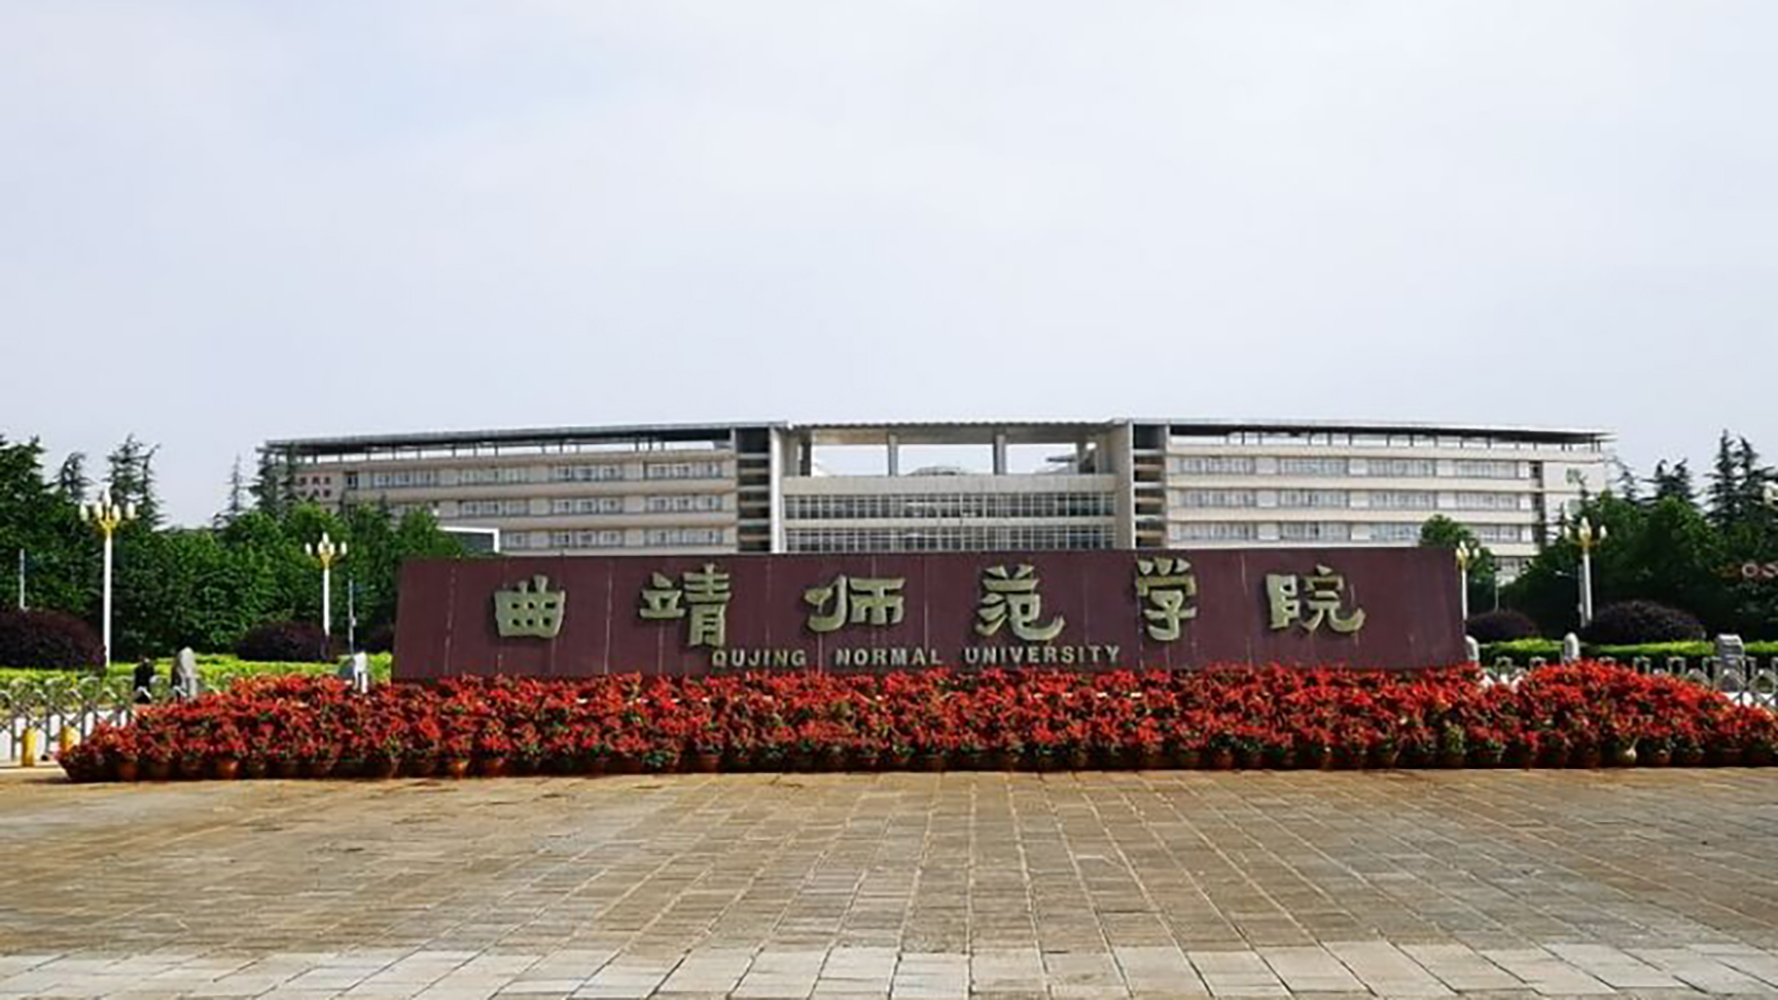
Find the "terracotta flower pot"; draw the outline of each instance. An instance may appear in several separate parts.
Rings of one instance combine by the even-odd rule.
[[[695,753],[689,758],[694,772],[707,774],[720,772],[723,758],[721,753],[713,751]]]
[[[1665,747],[1658,747],[1639,755],[1638,761],[1641,765],[1649,767],[1669,767],[1672,762],[1672,749]]]
[[[1399,750],[1393,747],[1384,748],[1380,747],[1373,751],[1371,765],[1374,769],[1391,770],[1397,768],[1400,757]]]
[[[1633,767],[1638,763],[1639,755],[1638,750],[1634,744],[1614,746],[1607,758],[1608,766],[1619,767]]]
[[[406,759],[402,762],[407,775],[418,778],[431,777],[438,773],[439,763],[436,757],[430,756],[420,756]]]
[[[943,752],[931,751],[917,755],[918,769],[928,772],[941,772],[945,770],[947,765],[947,758]]]
[[[1715,747],[1710,751],[1708,759],[1710,766],[1717,767],[1731,767],[1742,766],[1743,750],[1738,746]]]
[[[481,777],[496,778],[505,776],[509,769],[509,761],[507,757],[489,757],[477,758],[477,772]]]
[[[205,761],[202,757],[179,757],[176,763],[176,772],[179,780],[198,780],[203,778],[205,773]]]
[[[169,760],[149,760],[143,764],[143,772],[147,779],[153,781],[166,781],[171,779],[173,772],[173,762]]]
[[[224,757],[213,759],[210,763],[210,777],[217,780],[235,780],[239,777],[241,762],[235,758]]]
[[[1574,768],[1597,769],[1603,765],[1603,753],[1597,746],[1577,748],[1571,752],[1569,767]]]
[[[1235,752],[1228,748],[1223,748],[1212,751],[1207,758],[1207,765],[1208,769],[1219,771],[1230,771],[1234,769],[1236,764]]]
[[[397,758],[374,758],[365,763],[362,773],[364,777],[375,780],[386,780],[394,778],[399,770],[401,761]]]
[[[1753,767],[1760,767],[1771,766],[1773,759],[1773,749],[1769,744],[1757,743],[1746,747],[1743,754],[1743,765]]]
[[[1166,769],[1168,762],[1166,754],[1158,747],[1146,748],[1139,751],[1136,762],[1137,769],[1146,771],[1161,770]]]
[[[289,779],[299,777],[300,769],[296,762],[286,759],[280,758],[267,761],[268,776],[277,779]]]
[[[134,782],[139,781],[141,776],[138,761],[134,759],[121,759],[116,762],[115,769],[116,779],[121,782]]]
[[[317,759],[303,763],[302,772],[305,777],[312,779],[324,779],[334,776],[339,762],[333,759]]]
[[[1011,772],[1019,769],[1021,762],[1021,754],[1017,751],[1007,748],[996,751],[992,756],[990,763],[991,769],[1004,772]]]
[[[1690,767],[1701,766],[1705,760],[1705,753],[1701,747],[1688,746],[1679,748],[1673,752],[1673,763],[1678,766]]]
[[[472,764],[471,760],[467,758],[448,758],[443,762],[444,774],[448,777],[454,779],[461,779],[466,777],[470,772]]]
[[[1200,768],[1202,764],[1202,756],[1200,751],[1196,749],[1178,749],[1174,755],[1176,768],[1187,770],[1195,770]]]
[[[265,779],[269,771],[269,763],[263,758],[248,758],[242,762],[242,777],[251,780]]]

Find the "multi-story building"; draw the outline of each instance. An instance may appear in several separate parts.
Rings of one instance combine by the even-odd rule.
[[[512,554],[793,552],[1416,544],[1421,524],[1437,513],[1466,524],[1495,552],[1508,576],[1523,566],[1581,495],[1605,488],[1609,435],[1599,431],[1300,421],[1113,420],[1098,422],[662,425],[414,434],[272,441],[263,450],[286,465],[296,494],[324,503],[386,502],[397,510],[427,508],[449,527],[497,531],[501,549]],[[917,466],[907,459],[935,452],[948,461]]]

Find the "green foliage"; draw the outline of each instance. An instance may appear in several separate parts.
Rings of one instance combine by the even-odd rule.
[[[1474,610],[1491,606],[1498,573],[1497,561],[1491,550],[1481,544],[1472,531],[1466,526],[1441,514],[1429,518],[1422,526],[1419,544],[1423,547],[1437,547],[1455,550],[1463,542],[1471,546],[1479,553],[1468,569],[1469,606]]]
[[[230,502],[213,526],[201,528],[160,527],[152,467],[154,449],[131,436],[107,458],[107,482],[115,501],[136,503],[140,516],[115,534],[113,657],[125,661],[145,654],[166,655],[184,646],[206,651],[230,650],[253,625],[270,620],[320,621],[321,581],[319,569],[302,548],[325,532],[350,546],[350,554],[333,568],[335,636],[344,640],[348,604],[356,604],[359,633],[386,632],[394,621],[399,566],[405,558],[462,555],[459,540],[440,531],[432,516],[418,512],[396,521],[385,506],[364,506],[337,512],[314,505],[292,503],[281,485],[286,478],[276,460],[267,463],[268,479],[253,490],[257,507],[239,505],[239,476],[230,477]],[[11,444],[0,438],[0,565],[13,566],[19,549],[26,552],[29,605],[66,612],[98,626],[101,540],[80,518],[79,502],[87,490],[82,464],[73,457],[47,478],[38,442]]]
[[[244,676],[331,675],[340,668],[336,662],[276,662],[243,660],[231,654],[199,654],[197,658],[198,673],[205,689],[216,689],[228,679]],[[0,667],[0,684],[17,680],[27,680],[66,676],[66,671],[9,667]],[[389,654],[370,654],[367,661],[374,681],[387,682],[391,678],[392,658]],[[132,679],[134,663],[116,662],[106,670],[106,677],[112,679]],[[170,676],[172,658],[155,660],[157,674],[163,677]]]

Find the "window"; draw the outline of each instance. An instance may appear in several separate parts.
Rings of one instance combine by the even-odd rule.
[[[1400,478],[1424,478],[1436,476],[1436,462],[1430,459],[1386,458],[1371,458],[1366,460],[1366,475],[1373,477]]]
[[[1469,526],[1478,540],[1485,542],[1497,542],[1516,543],[1530,540],[1530,525],[1474,524]]]
[[[1278,496],[1278,506],[1289,508],[1311,508],[1350,507],[1350,498],[1348,492],[1343,490],[1280,490]]]
[[[1490,478],[1513,479],[1519,477],[1519,463],[1508,460],[1457,459],[1453,461],[1453,475],[1465,478]]]
[[[1389,523],[1375,523],[1370,526],[1370,537],[1372,541],[1417,543],[1421,537],[1422,525],[1414,523],[1391,522]]]
[[[624,465],[611,463],[556,466],[552,472],[552,478],[559,482],[575,481],[579,482],[620,480],[624,478]]]
[[[1345,476],[1350,474],[1350,460],[1344,457],[1287,457],[1278,459],[1277,470],[1279,475],[1294,476]]]
[[[530,537],[528,532],[503,533],[501,540],[503,548],[509,550],[524,549],[529,547]]]
[[[644,466],[644,478],[653,480],[662,479],[717,479],[724,478],[724,468],[722,462],[682,462],[678,463],[652,463]]]
[[[1249,522],[1190,522],[1171,524],[1169,531],[1170,538],[1175,541],[1249,541],[1257,538],[1257,524]]]
[[[948,493],[787,496],[786,517],[792,520],[836,520],[933,519],[956,520],[1030,518],[1107,517],[1113,514],[1114,500],[1111,494],[1059,493],[954,494]]]
[[[930,527],[857,528],[793,528],[786,532],[787,549],[792,552],[965,551],[977,551],[1003,549],[1062,550],[1106,549],[1112,546],[1111,530],[1105,526],[1052,525],[1030,526],[957,526],[935,525]]]
[[[623,532],[619,530],[578,530],[574,531],[554,531],[551,536],[554,547],[564,549],[605,548],[622,546],[623,542]]]
[[[1253,457],[1249,456],[1198,455],[1174,458],[1174,472],[1190,475],[1252,475],[1256,469]]]
[[[349,471],[344,474],[344,484],[346,489],[351,490],[356,490],[359,486],[359,473],[355,471]]]
[[[1461,509],[1484,510],[1521,510],[1520,494],[1510,493],[1475,492],[1458,492],[1454,497],[1456,507]]]
[[[1415,510],[1424,509],[1428,510],[1437,508],[1437,494],[1431,491],[1371,491],[1368,496],[1369,507],[1379,509],[1406,509]]]
[[[1196,509],[1203,508],[1229,508],[1252,507],[1256,505],[1256,493],[1251,490],[1176,490],[1171,493],[1172,503],[1175,507]]]
[[[372,485],[376,488],[399,488],[436,486],[439,482],[438,469],[403,469],[375,472],[372,476]]]
[[[1349,540],[1351,536],[1351,525],[1343,522],[1282,522],[1279,526],[1281,539],[1293,541],[1340,541]]]
[[[647,545],[660,546],[717,545],[723,542],[723,530],[719,528],[672,528],[668,529],[652,529],[647,532],[645,540]]]
[[[529,482],[529,469],[521,467],[486,467],[484,468],[466,468],[458,471],[458,483],[465,485],[509,484]]]
[[[687,494],[683,495],[666,495],[648,496],[645,507],[649,513],[713,511],[722,509],[722,496],[715,494]]]
[[[551,513],[557,515],[588,514],[604,514],[619,513],[623,510],[624,502],[621,496],[608,496],[604,497],[560,498],[552,499]]]

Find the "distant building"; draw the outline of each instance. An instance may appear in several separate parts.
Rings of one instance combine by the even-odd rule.
[[[429,509],[449,528],[498,530],[499,547],[509,554],[913,551],[1416,544],[1423,521],[1439,513],[1468,525],[1498,556],[1508,577],[1517,572],[1583,494],[1605,489],[1608,435],[1601,431],[1302,421],[1113,420],[1098,422],[783,423],[563,428],[272,440],[262,450],[286,463],[296,495],[329,504],[387,501],[395,510]],[[936,451],[965,459],[904,469],[909,458]],[[861,451],[876,467],[852,468]]]

